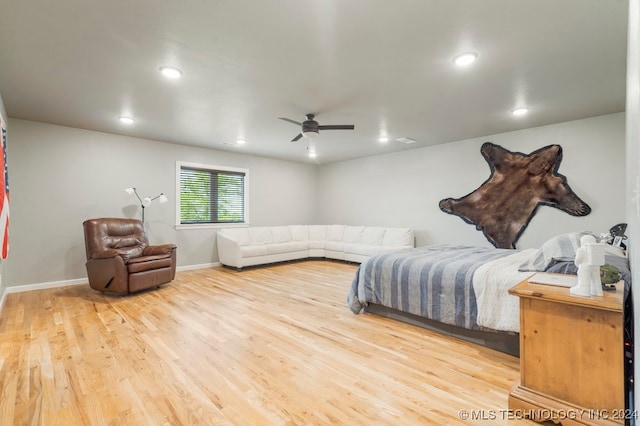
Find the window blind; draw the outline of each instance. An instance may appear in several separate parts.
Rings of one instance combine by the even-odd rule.
[[[181,166],[180,171],[180,223],[185,224],[214,223],[241,223],[245,221],[245,173]]]

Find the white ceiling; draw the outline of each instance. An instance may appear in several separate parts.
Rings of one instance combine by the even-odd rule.
[[[0,92],[10,117],[177,143],[306,162],[324,163],[380,154],[622,111],[625,107],[627,0],[117,0],[0,0]],[[303,121],[305,113],[315,113],[319,124],[355,124],[355,130],[322,131],[317,141],[318,158],[310,161],[306,155],[306,140],[289,142],[301,129],[277,117]],[[480,54],[475,65],[464,69],[454,67],[453,56],[466,50]],[[157,70],[162,65],[178,66],[185,73],[180,80],[166,80]],[[531,113],[518,119],[510,115],[511,108],[527,105]],[[128,127],[116,119],[125,113],[137,121]],[[408,136],[418,142],[408,146],[393,139]],[[387,145],[378,142],[381,133],[392,139]],[[239,138],[247,139],[244,146],[228,145]]]

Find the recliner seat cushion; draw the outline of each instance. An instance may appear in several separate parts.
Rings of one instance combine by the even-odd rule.
[[[170,253],[165,255],[141,256],[136,258],[132,258],[128,260],[127,266],[127,270],[131,273],[135,273],[139,272],[152,270],[171,266],[172,259]]]

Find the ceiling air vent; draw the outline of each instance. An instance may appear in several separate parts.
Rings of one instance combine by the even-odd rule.
[[[406,137],[399,137],[401,138],[397,138],[396,141],[406,144],[411,144],[416,143],[416,141],[410,138]]]

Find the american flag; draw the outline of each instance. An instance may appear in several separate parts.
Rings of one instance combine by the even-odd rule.
[[[2,190],[0,193],[0,233],[2,236],[1,240],[0,255],[0,259],[7,259],[9,248],[9,191],[8,172],[6,150],[7,143],[6,138],[6,129],[0,117],[0,124],[2,135],[2,148],[0,151],[0,163],[3,167],[3,173],[0,174],[0,186]]]

